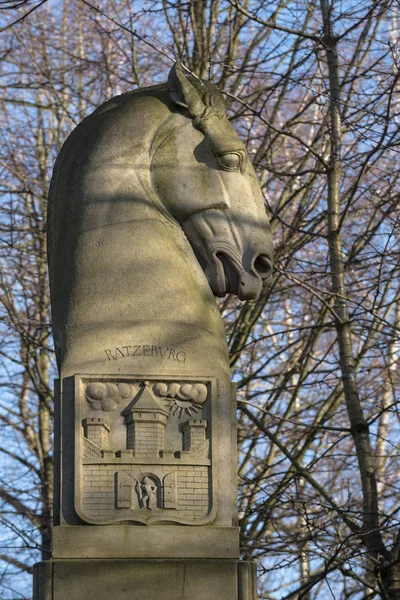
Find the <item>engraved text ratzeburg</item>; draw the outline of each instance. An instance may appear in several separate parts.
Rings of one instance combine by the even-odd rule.
[[[182,362],[186,362],[186,352],[177,350],[175,348],[169,347],[164,348],[158,345],[149,345],[145,344],[143,345],[126,345],[112,349],[106,349],[104,350],[109,361],[116,360],[120,358],[139,356],[155,357],[158,356],[171,360]]]

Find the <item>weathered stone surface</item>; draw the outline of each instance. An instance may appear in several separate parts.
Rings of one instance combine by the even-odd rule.
[[[55,470],[59,475],[55,480],[55,525],[78,525],[83,523],[102,525],[128,522],[132,524],[168,524],[202,525],[212,524],[218,527],[237,527],[236,454],[236,402],[234,385],[228,403],[220,381],[215,378],[181,378],[178,385],[175,377],[164,377],[162,381],[154,377],[83,374],[63,380],[61,397],[56,394],[55,436],[57,441],[55,455]],[[148,485],[155,485],[153,502],[150,508],[143,499],[144,478],[150,478]],[[125,398],[117,394],[126,390]]]
[[[124,521],[144,523],[170,522],[190,524],[210,522],[214,519],[217,507],[213,501],[213,490],[217,485],[212,464],[218,461],[210,456],[210,445],[213,416],[212,409],[217,404],[212,397],[216,396],[215,381],[175,382],[126,378],[122,383],[118,378],[82,377],[76,378],[75,389],[76,413],[75,474],[75,510],[83,522],[105,524]],[[202,404],[195,403],[190,390],[206,390]],[[164,385],[173,389],[173,396],[160,395],[157,390]],[[98,416],[100,410],[92,408],[94,401],[100,403],[102,413],[108,415],[108,420]],[[201,418],[195,419],[187,418],[192,412]],[[217,438],[215,434],[213,448],[217,448]],[[180,388],[187,391],[182,395]]]
[[[233,292],[243,299],[256,297],[271,273],[272,241],[261,192],[252,166],[243,143],[226,117],[222,95],[210,84],[186,78],[178,66],[171,71],[168,84],[124,94],[106,102],[76,128],[64,145],[55,165],[49,198],[48,243],[51,298],[55,344],[62,377],[80,372],[197,375],[230,373],[223,327],[213,296]]]
[[[125,94],[106,102],[76,128],[61,150],[54,169],[49,200],[48,245],[53,328],[61,382],[56,387],[53,561],[36,566],[34,600],[134,598],[177,600],[256,600],[255,570],[250,563],[239,563],[239,542],[237,526],[236,411],[235,389],[231,384],[225,333],[214,296],[236,293],[241,299],[256,298],[272,272],[272,241],[261,192],[246,150],[226,116],[222,95],[209,83],[185,76],[180,65],[175,65],[166,84]]]
[[[54,527],[53,536],[53,559],[80,559],[133,558],[158,559],[172,558],[213,559],[218,558],[239,559],[239,529],[234,527],[194,526],[190,527],[171,525],[164,527],[158,526],[146,527],[130,525],[110,525],[108,526],[94,526]]]
[[[254,589],[249,583],[248,575],[252,573],[251,563],[239,563],[233,560],[220,560],[179,561],[175,560],[164,561],[160,560],[144,561],[125,560],[77,561],[55,561],[41,564],[36,573],[36,582],[49,581],[49,576],[42,578],[39,571],[44,568],[51,572],[52,589],[42,584],[37,585],[34,600],[74,600],[82,597],[86,600],[109,600],[114,597],[120,600],[159,600],[162,596],[163,600],[209,600],[213,598],[220,600],[255,600]]]

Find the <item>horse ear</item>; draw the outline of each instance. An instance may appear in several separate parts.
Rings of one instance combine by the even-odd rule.
[[[171,100],[177,105],[187,109],[192,118],[199,117],[204,113],[206,107],[201,98],[200,93],[197,89],[185,75],[180,62],[178,60],[171,69],[168,78],[167,86]],[[202,84],[199,79],[199,84],[202,85]]]

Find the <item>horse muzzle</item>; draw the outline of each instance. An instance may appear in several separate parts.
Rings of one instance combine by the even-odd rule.
[[[249,227],[238,218],[228,220],[224,211],[209,209],[191,216],[182,223],[182,227],[203,270],[214,294],[219,297],[224,297],[227,293],[237,295],[240,300],[249,300],[258,298],[264,285],[272,274],[273,254],[272,238],[266,217],[254,219]]]
[[[222,297],[229,293],[237,295],[240,300],[245,300],[256,299],[260,294],[263,286],[272,273],[272,262],[266,253],[254,253],[252,257],[246,257],[246,266],[244,259],[239,257],[236,251],[227,244],[215,246],[213,244],[209,250],[212,259],[204,270],[213,291],[217,296]]]

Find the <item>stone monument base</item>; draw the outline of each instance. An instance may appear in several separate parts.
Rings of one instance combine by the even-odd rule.
[[[33,600],[77,600],[83,598],[87,600],[109,600],[115,598],[119,600],[160,600],[207,600],[214,598],[221,600],[257,600],[255,563],[247,561],[239,561],[231,559],[173,560],[135,559],[92,559],[90,560],[52,560],[36,564],[34,568],[34,587]]]

